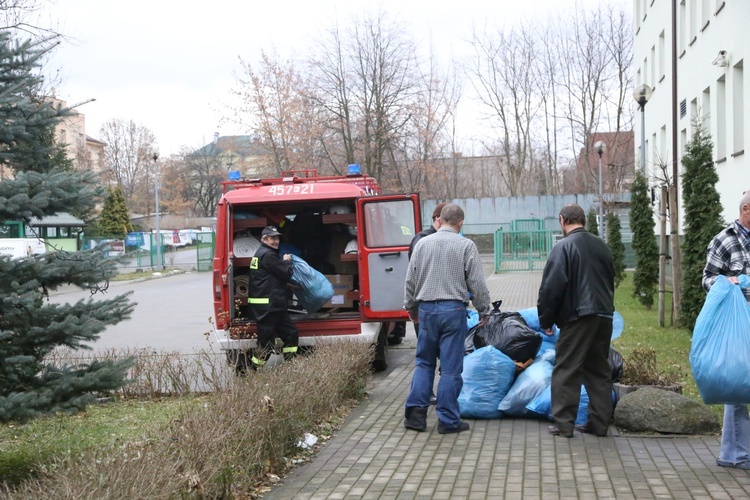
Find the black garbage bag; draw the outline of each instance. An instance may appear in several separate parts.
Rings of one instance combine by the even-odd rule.
[[[477,324],[468,330],[464,345],[464,355],[469,354],[480,348],[484,347],[487,345],[484,341],[481,336],[477,335],[476,334],[479,329],[479,325]]]
[[[610,348],[609,353],[608,360],[612,373],[612,382],[618,382],[621,380],[623,373],[623,360],[622,356],[618,351],[613,348]]]
[[[471,340],[476,350],[490,344],[515,361],[524,362],[536,356],[542,341],[541,334],[529,327],[521,315],[517,312],[500,312],[501,300],[492,303],[493,309],[490,313],[487,324],[482,328],[478,325],[470,330],[465,343],[466,348]]]

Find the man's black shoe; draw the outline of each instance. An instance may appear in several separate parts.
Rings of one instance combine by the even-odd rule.
[[[588,424],[584,424],[586,425],[576,425],[575,428],[578,431],[582,433],[592,434],[597,436],[600,437],[604,437],[608,435],[608,431],[605,430],[603,433],[599,432],[595,432],[591,429],[589,428]]]
[[[445,426],[439,422],[438,425],[438,433],[441,434],[459,433],[470,429],[470,425],[466,422],[461,421],[458,426],[452,427]]]
[[[436,405],[437,403],[437,398],[435,394],[431,394],[429,402],[430,405]]]
[[[573,432],[566,433],[566,432],[561,431],[558,427],[554,425],[550,425],[548,428],[548,433],[554,436],[558,436],[568,438],[572,438],[573,436]]]
[[[427,408],[417,407],[407,407],[405,413],[404,427],[415,431],[422,432],[426,430],[426,420]]]

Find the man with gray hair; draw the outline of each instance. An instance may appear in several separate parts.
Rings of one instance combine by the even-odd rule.
[[[702,285],[707,292],[715,282],[719,275],[727,276],[732,283],[738,284],[738,276],[742,274],[750,274],[750,190],[744,192],[739,205],[739,217],[713,238],[707,249],[707,261],[703,272]],[[747,404],[735,405],[727,404],[724,408],[724,414],[720,453],[716,461],[718,466],[750,470],[750,416]],[[750,303],[750,289],[744,291],[745,297]]]
[[[480,324],[485,326],[490,310],[490,298],[477,248],[473,241],[460,235],[464,219],[464,211],[456,204],[447,204],[440,213],[440,227],[435,234],[419,240],[415,246],[406,276],[404,308],[408,311],[411,321],[419,324],[420,335],[417,339],[416,364],[409,395],[406,402],[404,426],[408,429],[425,432],[427,411],[433,386],[438,353],[441,361],[441,373],[438,385],[436,413],[439,434],[457,433],[468,430],[469,424],[461,420],[458,399],[463,383],[462,378],[464,343],[467,331],[466,308],[471,292],[472,301],[480,316]]]
[[[551,380],[551,409],[555,424],[547,429],[551,435],[573,438],[574,428],[581,432],[606,436],[613,412],[611,370],[608,362],[614,311],[614,265],[609,249],[602,239],[586,231],[585,226],[586,221],[583,209],[578,204],[569,204],[560,209],[559,220],[564,238],[553,247],[546,263],[539,292],[537,306],[540,324],[546,334],[552,335],[553,324],[561,330],[555,349],[556,361]],[[581,383],[585,386],[589,396],[589,419],[584,425],[575,426],[580,399]]]

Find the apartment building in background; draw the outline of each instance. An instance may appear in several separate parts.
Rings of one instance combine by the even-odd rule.
[[[58,142],[66,145],[69,158],[73,160],[75,168],[84,170],[103,171],[104,151],[106,144],[86,134],[86,126],[85,115],[73,108],[73,113],[62,120],[56,127],[56,137]],[[68,106],[66,102],[53,97],[49,99],[55,106],[59,105],[64,108]]]
[[[653,185],[657,185],[663,165],[671,175],[673,160],[676,154],[680,176],[682,171],[681,159],[694,130],[695,119],[700,120],[711,135],[714,146],[713,154],[719,179],[716,187],[721,197],[724,219],[728,222],[737,218],[739,200],[743,192],[750,188],[750,159],[745,150],[750,144],[750,77],[743,67],[750,56],[750,35],[747,24],[750,19],[750,0],[634,0],[634,64],[636,86],[647,83],[653,90],[653,95],[645,106],[645,169]],[[674,77],[672,70],[672,7],[676,8],[677,75],[677,151],[672,151],[672,81]],[[640,164],[641,152],[641,114],[638,110],[635,121],[635,159]]]

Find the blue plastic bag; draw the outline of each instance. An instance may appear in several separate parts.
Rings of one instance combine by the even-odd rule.
[[[506,396],[502,400],[498,406],[498,410],[502,411],[504,415],[523,417],[527,413],[526,406],[539,396],[545,389],[550,386],[552,373],[555,359],[555,350],[547,350],[522,372],[517,377]]]
[[[542,394],[526,407],[528,411],[540,417],[544,417],[551,421],[553,420],[551,409],[551,386],[546,388]],[[585,425],[588,420],[588,413],[589,397],[584,385],[581,385],[581,390],[578,410],[575,425]],[[613,389],[612,394],[613,404],[617,398]]]
[[[473,310],[467,310],[467,331],[474,327],[475,326],[479,323],[479,315],[477,311]]]
[[[486,346],[475,351],[464,357],[463,374],[462,372],[463,386],[458,398],[459,408],[462,417],[471,418],[488,419],[501,418],[501,413],[498,409],[499,402],[504,398],[514,381],[516,366],[511,359],[493,346]]]
[[[732,283],[724,276],[719,276],[709,292],[694,327],[690,356],[690,362],[694,378],[700,394],[705,404],[750,404],[750,308],[740,287]]]
[[[333,297],[334,293],[333,286],[323,274],[314,269],[302,259],[292,253],[291,257],[294,265],[292,279],[301,286],[301,290],[296,290],[295,293],[299,301],[308,313],[312,313],[316,312],[327,302]]]

